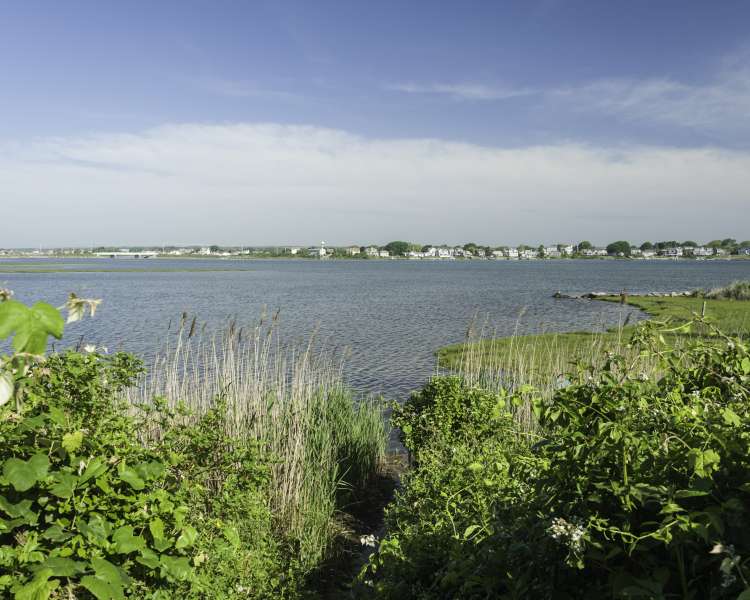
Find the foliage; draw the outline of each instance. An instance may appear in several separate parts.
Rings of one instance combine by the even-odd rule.
[[[409,250],[411,246],[410,242],[400,241],[392,241],[385,245],[384,249],[389,251],[390,254],[396,256],[402,256],[406,254]]]
[[[629,257],[631,250],[631,245],[629,242],[622,240],[608,244],[606,248],[607,253],[611,255],[617,255],[621,254]]]
[[[141,363],[126,353],[107,356],[70,352],[43,358],[47,335],[62,335],[62,317],[48,304],[28,308],[7,301],[1,304],[0,325],[4,337],[13,334],[16,353],[3,359],[5,380],[11,374],[9,390],[13,400],[0,409],[0,595],[18,599],[41,600],[52,597],[112,599],[128,597],[157,598],[187,597],[258,598],[293,596],[297,584],[294,565],[282,558],[282,541],[273,532],[267,496],[270,467],[257,442],[228,437],[222,425],[226,412],[221,405],[199,419],[168,411],[159,401],[143,413],[125,405],[118,398],[140,373]],[[77,307],[94,303],[72,297],[68,304],[70,322],[80,317]]]
[[[585,240],[580,242],[577,246],[578,251],[586,250],[588,249],[592,249],[593,247],[592,243],[587,240]]]
[[[630,360],[610,354],[601,369],[579,367],[549,402],[531,398],[541,429],[525,443],[509,419],[485,406],[485,422],[476,419],[472,401],[458,402],[455,395],[482,397],[476,390],[445,383],[425,390],[401,420],[410,429],[404,440],[416,450],[417,463],[389,515],[389,532],[361,577],[364,593],[384,598],[737,598],[750,596],[750,355],[745,344],[717,333],[714,339],[697,338],[691,346],[680,351],[666,345],[656,323],[640,326],[633,341],[641,356]],[[643,370],[643,361],[659,361],[658,377]]]
[[[704,293],[704,298],[719,299],[742,300],[746,301],[750,299],[750,281],[735,281],[724,287],[715,288]]]

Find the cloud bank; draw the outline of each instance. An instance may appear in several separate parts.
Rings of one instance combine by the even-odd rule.
[[[0,247],[111,244],[211,243],[259,245],[312,243],[322,239],[335,244],[384,242],[393,239],[457,243],[471,240],[490,244],[571,241],[586,238],[596,241],[688,238],[749,237],[750,154],[738,151],[649,147],[606,148],[569,144],[507,149],[429,139],[367,139],[339,130],[271,124],[175,124],[133,134],[107,134],[0,145],[0,201],[3,217]]]

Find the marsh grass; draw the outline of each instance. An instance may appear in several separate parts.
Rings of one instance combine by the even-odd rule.
[[[184,407],[194,414],[202,414],[221,400],[227,405],[229,434],[260,440],[273,460],[269,494],[271,507],[279,532],[293,543],[303,570],[313,569],[325,556],[337,532],[336,515],[376,475],[384,457],[388,436],[380,402],[376,399],[358,398],[343,382],[341,368],[328,353],[314,349],[314,338],[302,346],[284,347],[280,340],[277,315],[247,328],[231,322],[221,334],[211,335],[184,315],[176,331],[170,335],[171,343],[156,360],[137,386],[129,390],[128,399],[134,403],[148,403],[154,398],[163,397],[172,408]]]
[[[739,300],[746,301],[750,300],[750,281],[735,281],[723,287],[714,288],[708,291],[704,292],[703,297],[711,299],[718,299]]]
[[[657,360],[644,360],[630,342],[635,328],[630,323],[630,319],[624,312],[617,327],[601,332],[546,333],[534,335],[519,335],[521,314],[513,336],[497,337],[496,332],[483,323],[474,322],[468,329],[465,342],[442,350],[438,354],[438,371],[460,375],[469,385],[492,391],[501,389],[518,390],[529,386],[544,399],[550,399],[557,390],[566,385],[584,369],[589,372],[599,370],[613,355],[619,355],[649,376],[656,375]],[[529,402],[513,409],[519,426],[524,431],[534,431],[538,428]],[[669,340],[675,344],[682,345],[682,339],[675,337]]]

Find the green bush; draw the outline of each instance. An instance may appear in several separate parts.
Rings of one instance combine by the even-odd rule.
[[[284,558],[284,540],[274,533],[267,499],[270,464],[256,441],[233,438],[225,434],[225,410],[221,403],[199,419],[167,410],[162,401],[141,409],[124,404],[121,393],[141,371],[140,361],[124,353],[107,356],[69,352],[44,358],[47,335],[61,336],[63,320],[54,307],[40,303],[30,309],[14,301],[0,302],[0,339],[13,335],[14,354],[0,359],[0,596],[34,600],[56,597],[115,599],[127,596],[142,598],[258,598],[296,596],[297,589],[296,567]]]
[[[433,382],[399,413],[407,447],[416,451],[416,463],[388,516],[388,533],[360,577],[362,595],[385,598],[750,598],[750,358],[746,345],[728,338],[700,342],[680,352],[665,346],[647,324],[636,337],[645,359],[659,359],[658,377],[640,371],[639,366],[611,356],[602,369],[582,369],[570,376],[572,384],[558,391],[549,403],[533,402],[541,427],[538,436],[522,436],[508,415],[499,417],[488,398],[477,404],[482,394],[451,380]]]

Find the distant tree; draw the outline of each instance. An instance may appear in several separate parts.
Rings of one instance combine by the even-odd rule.
[[[592,249],[593,247],[592,243],[589,241],[585,240],[583,241],[582,241],[578,244],[577,249],[579,251]]]
[[[402,241],[392,241],[385,245],[384,249],[389,251],[391,255],[399,256],[403,256],[408,252],[410,245],[408,242]]]
[[[538,252],[540,257],[546,256],[545,255],[545,248],[543,244],[540,244],[537,249]]]
[[[475,253],[478,247],[475,243],[471,242],[472,243],[467,243],[463,245],[463,250],[468,252]]]
[[[613,255],[617,255],[621,254],[629,257],[631,247],[630,243],[626,241],[621,240],[609,244],[606,248],[608,254]]]
[[[423,246],[422,245],[421,252],[426,252],[431,248],[434,246],[430,244],[427,244]]]
[[[745,240],[743,241],[742,241],[737,245],[741,248],[745,248],[750,247],[750,240]]]
[[[731,238],[726,238],[721,241],[722,247],[732,247],[736,245],[737,243],[735,239]]]
[[[712,240],[706,244],[707,247],[714,248],[721,248],[723,244],[721,240]]]
[[[221,250],[220,246],[216,245],[211,245],[210,248],[209,247],[211,253],[217,253]]]
[[[681,246],[686,247],[692,247],[694,248],[698,246],[698,245],[695,241],[689,240],[681,242]]]
[[[640,250],[651,250],[655,247],[654,246],[651,242],[647,241],[640,245]]]

